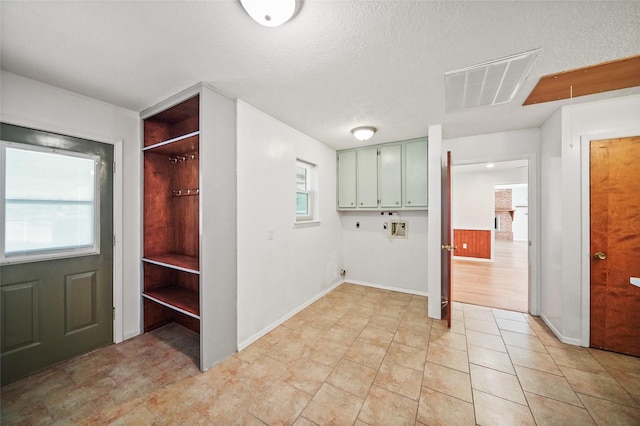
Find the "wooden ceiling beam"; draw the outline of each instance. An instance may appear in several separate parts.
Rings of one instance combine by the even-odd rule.
[[[640,86],[640,55],[630,57],[549,75],[541,77],[537,84],[524,102],[522,106],[565,99],[632,87]]]

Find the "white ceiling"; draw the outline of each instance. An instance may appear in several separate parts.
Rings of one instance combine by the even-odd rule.
[[[280,120],[336,149],[362,145],[349,134],[352,127],[371,124],[380,130],[368,143],[372,144],[425,136],[429,125],[442,123],[445,138],[457,137],[540,126],[564,101],[524,107],[520,106],[541,75],[640,54],[640,1],[537,2],[437,1],[347,1],[305,0],[295,18],[279,28],[262,27],[250,19],[237,1],[152,1],[16,2],[1,0],[1,67],[5,70],[139,112],[198,82],[206,81],[230,96],[240,98]],[[509,104],[445,113],[444,72],[537,48],[542,49],[531,75],[513,102]],[[640,87],[577,99],[573,102],[640,92]]]

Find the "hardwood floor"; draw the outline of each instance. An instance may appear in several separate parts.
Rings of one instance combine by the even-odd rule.
[[[452,265],[452,297],[454,301],[515,311],[528,312],[528,257],[527,242],[497,240],[495,248],[495,262],[483,262],[454,258]]]

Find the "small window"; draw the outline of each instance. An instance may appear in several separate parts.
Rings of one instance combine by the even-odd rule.
[[[312,184],[313,170],[314,165],[303,161],[298,160],[296,166],[296,221],[309,221],[314,220],[313,209],[314,196]]]
[[[2,142],[0,152],[4,185],[1,189],[3,202],[0,208],[0,216],[3,229],[1,259],[4,263],[32,261],[97,253],[99,245],[99,183],[99,156],[56,150],[21,144]]]

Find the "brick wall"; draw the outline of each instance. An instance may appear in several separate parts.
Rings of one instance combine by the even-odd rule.
[[[495,231],[495,238],[498,240],[513,240],[512,223],[512,218],[510,212],[500,212],[496,211],[496,216],[499,217],[500,229]],[[506,189],[504,190],[495,190],[495,210],[512,210],[512,189]]]

